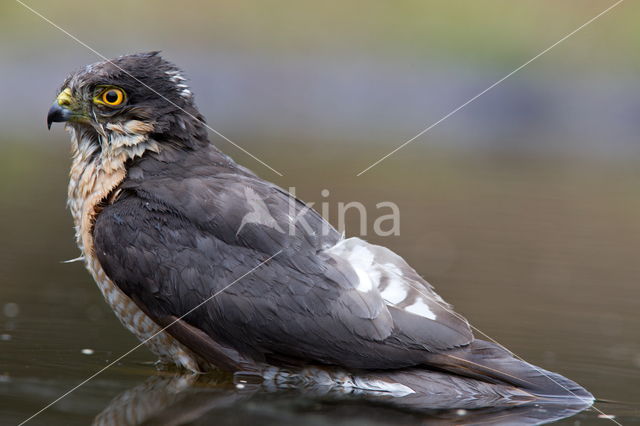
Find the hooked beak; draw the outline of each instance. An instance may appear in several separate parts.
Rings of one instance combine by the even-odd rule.
[[[70,88],[65,88],[58,96],[49,110],[47,116],[47,126],[49,130],[52,122],[65,122],[70,120],[78,114],[72,109],[75,103],[75,99],[72,97]]]
[[[56,103],[48,110],[47,119],[47,126],[50,130],[52,122],[64,122],[69,120],[72,114],[70,110],[66,108],[60,106]]]

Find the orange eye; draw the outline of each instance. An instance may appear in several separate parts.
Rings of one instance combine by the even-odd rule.
[[[111,106],[118,106],[124,101],[125,97],[124,93],[121,89],[111,88],[102,93],[101,97],[101,101],[105,104]]]

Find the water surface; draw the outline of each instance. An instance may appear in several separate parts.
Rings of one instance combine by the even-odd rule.
[[[297,194],[305,200],[330,203],[330,214],[338,201],[362,201],[375,219],[375,204],[390,199],[401,208],[401,235],[388,237],[367,236],[371,241],[389,246],[407,259],[472,324],[530,362],[576,380],[599,398],[630,403],[596,403],[597,407],[623,424],[640,422],[640,301],[638,294],[640,231],[640,173],[632,160],[600,161],[583,158],[512,157],[499,154],[437,151],[418,146],[356,179],[355,173],[377,158],[376,146],[364,151],[339,145],[258,144],[248,145],[286,175],[281,179],[223,145],[238,160],[284,187],[296,186]],[[67,142],[54,138],[46,145],[7,140],[0,145],[0,309],[0,424],[18,423],[139,343],[116,321],[82,264],[60,262],[77,257],[71,221],[65,207],[68,162]],[[152,355],[142,347],[32,420],[29,424],[87,424],[120,416],[129,422],[215,424],[421,424],[425,419],[449,424],[457,413],[442,411],[417,412],[356,398],[338,400],[295,392],[270,393],[249,388],[239,390],[224,377],[211,377],[203,383],[191,384],[155,368]],[[608,424],[590,409],[563,422],[570,424]],[[462,418],[469,422],[484,421],[487,412],[481,412]],[[348,236],[359,226],[355,216],[348,219]],[[122,403],[142,397],[138,405]],[[321,189],[330,189],[330,197],[321,196]]]

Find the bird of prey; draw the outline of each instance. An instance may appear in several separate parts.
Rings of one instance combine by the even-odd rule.
[[[198,373],[214,368],[260,375],[267,366],[326,365],[357,371],[385,371],[422,368],[513,387],[544,395],[576,394],[591,397],[576,383],[517,359],[499,345],[474,338],[468,321],[452,309],[416,271],[394,252],[358,238],[345,238],[314,211],[282,189],[234,162],[208,140],[206,127],[180,69],[154,52],[123,56],[84,67],[64,80],[46,122],[66,122],[74,148],[67,201],[75,223],[77,241],[88,269],[121,322],[163,360]]]

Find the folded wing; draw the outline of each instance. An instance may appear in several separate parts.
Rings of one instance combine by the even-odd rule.
[[[153,318],[179,317],[213,294],[221,293],[185,318],[188,323],[215,341],[256,359],[315,362],[360,368],[396,368],[422,364],[426,353],[464,346],[473,340],[467,321],[455,313],[404,260],[389,250],[356,238],[344,239],[312,210],[275,186],[248,174],[212,173],[210,168],[187,165],[174,168],[167,175],[165,164],[143,163],[128,174],[142,179],[131,178],[122,185],[119,198],[99,214],[94,229],[96,253],[108,276]],[[243,278],[239,278],[276,253],[276,257]]]

